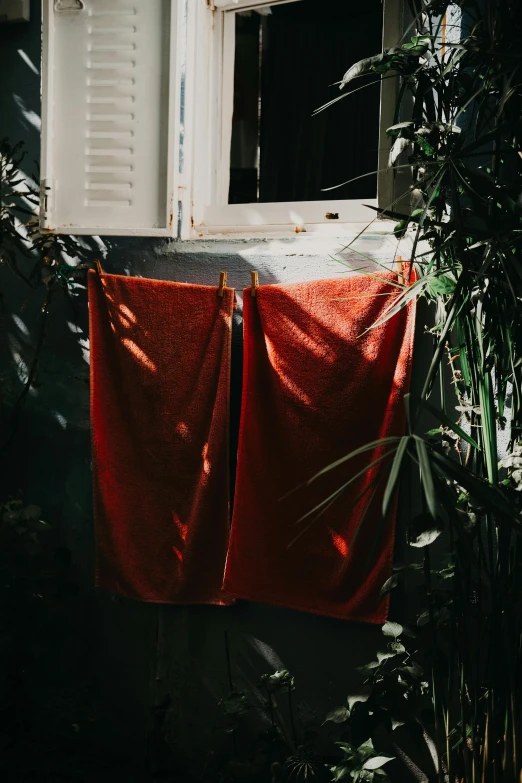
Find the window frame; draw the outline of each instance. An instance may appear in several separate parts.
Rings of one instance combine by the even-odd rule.
[[[235,13],[281,2],[297,2],[297,0],[198,0],[192,6],[195,12],[189,15],[187,29],[186,102],[193,110],[185,118],[185,144],[192,147],[184,155],[185,161],[191,160],[191,175],[182,209],[181,238],[199,238],[207,236],[289,236],[302,231],[340,235],[353,232],[354,224],[369,222],[376,213],[363,205],[388,206],[393,202],[393,171],[387,169],[390,141],[385,132],[393,123],[398,79],[382,80],[379,118],[378,187],[375,199],[338,200],[332,191],[332,201],[317,201],[241,204],[227,204],[232,124],[235,35]],[[396,46],[402,32],[403,0],[383,0],[383,47]],[[337,213],[340,219],[332,219],[326,215]]]

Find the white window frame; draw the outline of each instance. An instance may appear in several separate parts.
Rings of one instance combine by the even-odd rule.
[[[228,204],[228,190],[232,125],[235,34],[235,12],[282,2],[295,2],[299,0],[188,0],[187,50],[185,96],[186,111],[184,136],[185,184],[182,206],[181,238],[197,238],[222,235],[289,236],[304,231],[339,236],[345,233],[353,233],[354,224],[369,222],[376,212],[363,205],[387,206],[393,202],[393,172],[386,170],[390,146],[385,130],[393,123],[397,79],[382,80],[381,87],[378,168],[378,191],[375,199],[338,200],[332,190],[332,200],[243,204]],[[401,36],[403,7],[403,0],[384,0],[383,47],[396,46]],[[339,213],[339,219],[327,218],[327,213]]]

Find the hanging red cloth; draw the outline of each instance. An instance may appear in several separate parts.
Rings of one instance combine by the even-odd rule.
[[[234,291],[226,288],[221,299],[215,287],[191,285],[89,272],[91,363],[91,406],[97,585],[120,595],[151,602],[176,603],[228,603],[221,590],[229,530],[228,446],[231,329]]]
[[[405,412],[403,398],[409,387],[415,311],[412,303],[382,325],[372,328],[399,292],[396,274],[384,273],[376,278],[359,276],[289,285],[271,285],[258,288],[254,299],[249,288],[244,291],[244,364],[243,397],[234,511],[224,587],[233,596],[347,619],[383,623],[388,613],[388,597],[380,598],[379,591],[391,574],[395,523],[395,508],[384,522],[380,512],[391,456],[368,468],[370,463],[387,451],[380,446],[351,460],[324,474],[310,485],[289,493],[322,469],[356,449],[376,439],[405,434]],[[337,498],[336,490],[358,473],[362,474]],[[301,519],[329,496],[330,504]]]

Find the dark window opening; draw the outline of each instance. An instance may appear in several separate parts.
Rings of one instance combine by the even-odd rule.
[[[383,8],[381,0],[367,0],[357,3],[346,0],[302,0],[253,11],[235,14],[236,35],[229,203],[241,203],[376,198],[377,178],[375,174],[327,192],[321,190],[376,170],[378,160],[380,86],[376,76],[358,78],[346,91],[370,82],[369,86],[341,100],[316,116],[312,116],[315,109],[341,94],[337,84],[348,67],[359,60],[381,51]]]

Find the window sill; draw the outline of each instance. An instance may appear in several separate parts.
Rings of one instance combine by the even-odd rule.
[[[373,220],[353,222],[340,222],[336,220],[329,223],[275,224],[251,225],[205,225],[193,226],[189,238],[193,240],[202,239],[251,239],[255,240],[272,239],[298,240],[302,243],[323,239],[328,240],[340,240],[353,239],[361,233],[361,237],[378,236],[393,238],[394,221],[386,220],[374,216]]]
[[[159,255],[170,262],[173,257],[186,261],[188,269],[228,269],[230,284],[239,289],[249,286],[249,274],[252,269],[259,272],[261,284],[330,278],[368,271],[375,272],[384,269],[395,269],[398,256],[409,259],[414,234],[410,231],[399,243],[393,233],[394,221],[379,220],[371,224],[351,224],[345,227],[346,233],[337,232],[309,231],[297,234],[278,230],[271,235],[261,233],[253,234],[250,228],[246,233],[195,234],[195,238],[175,241],[157,249]],[[197,280],[208,285],[208,279],[201,277]]]
[[[282,232],[286,235],[293,233],[325,231],[328,236],[340,232],[344,234],[355,224],[364,224],[372,222],[377,215],[371,207],[377,207],[377,199],[355,200],[341,200],[331,199],[323,201],[231,204],[209,206],[205,208],[200,225],[195,227],[200,233],[227,234],[231,232],[239,234],[250,233],[266,233]]]

